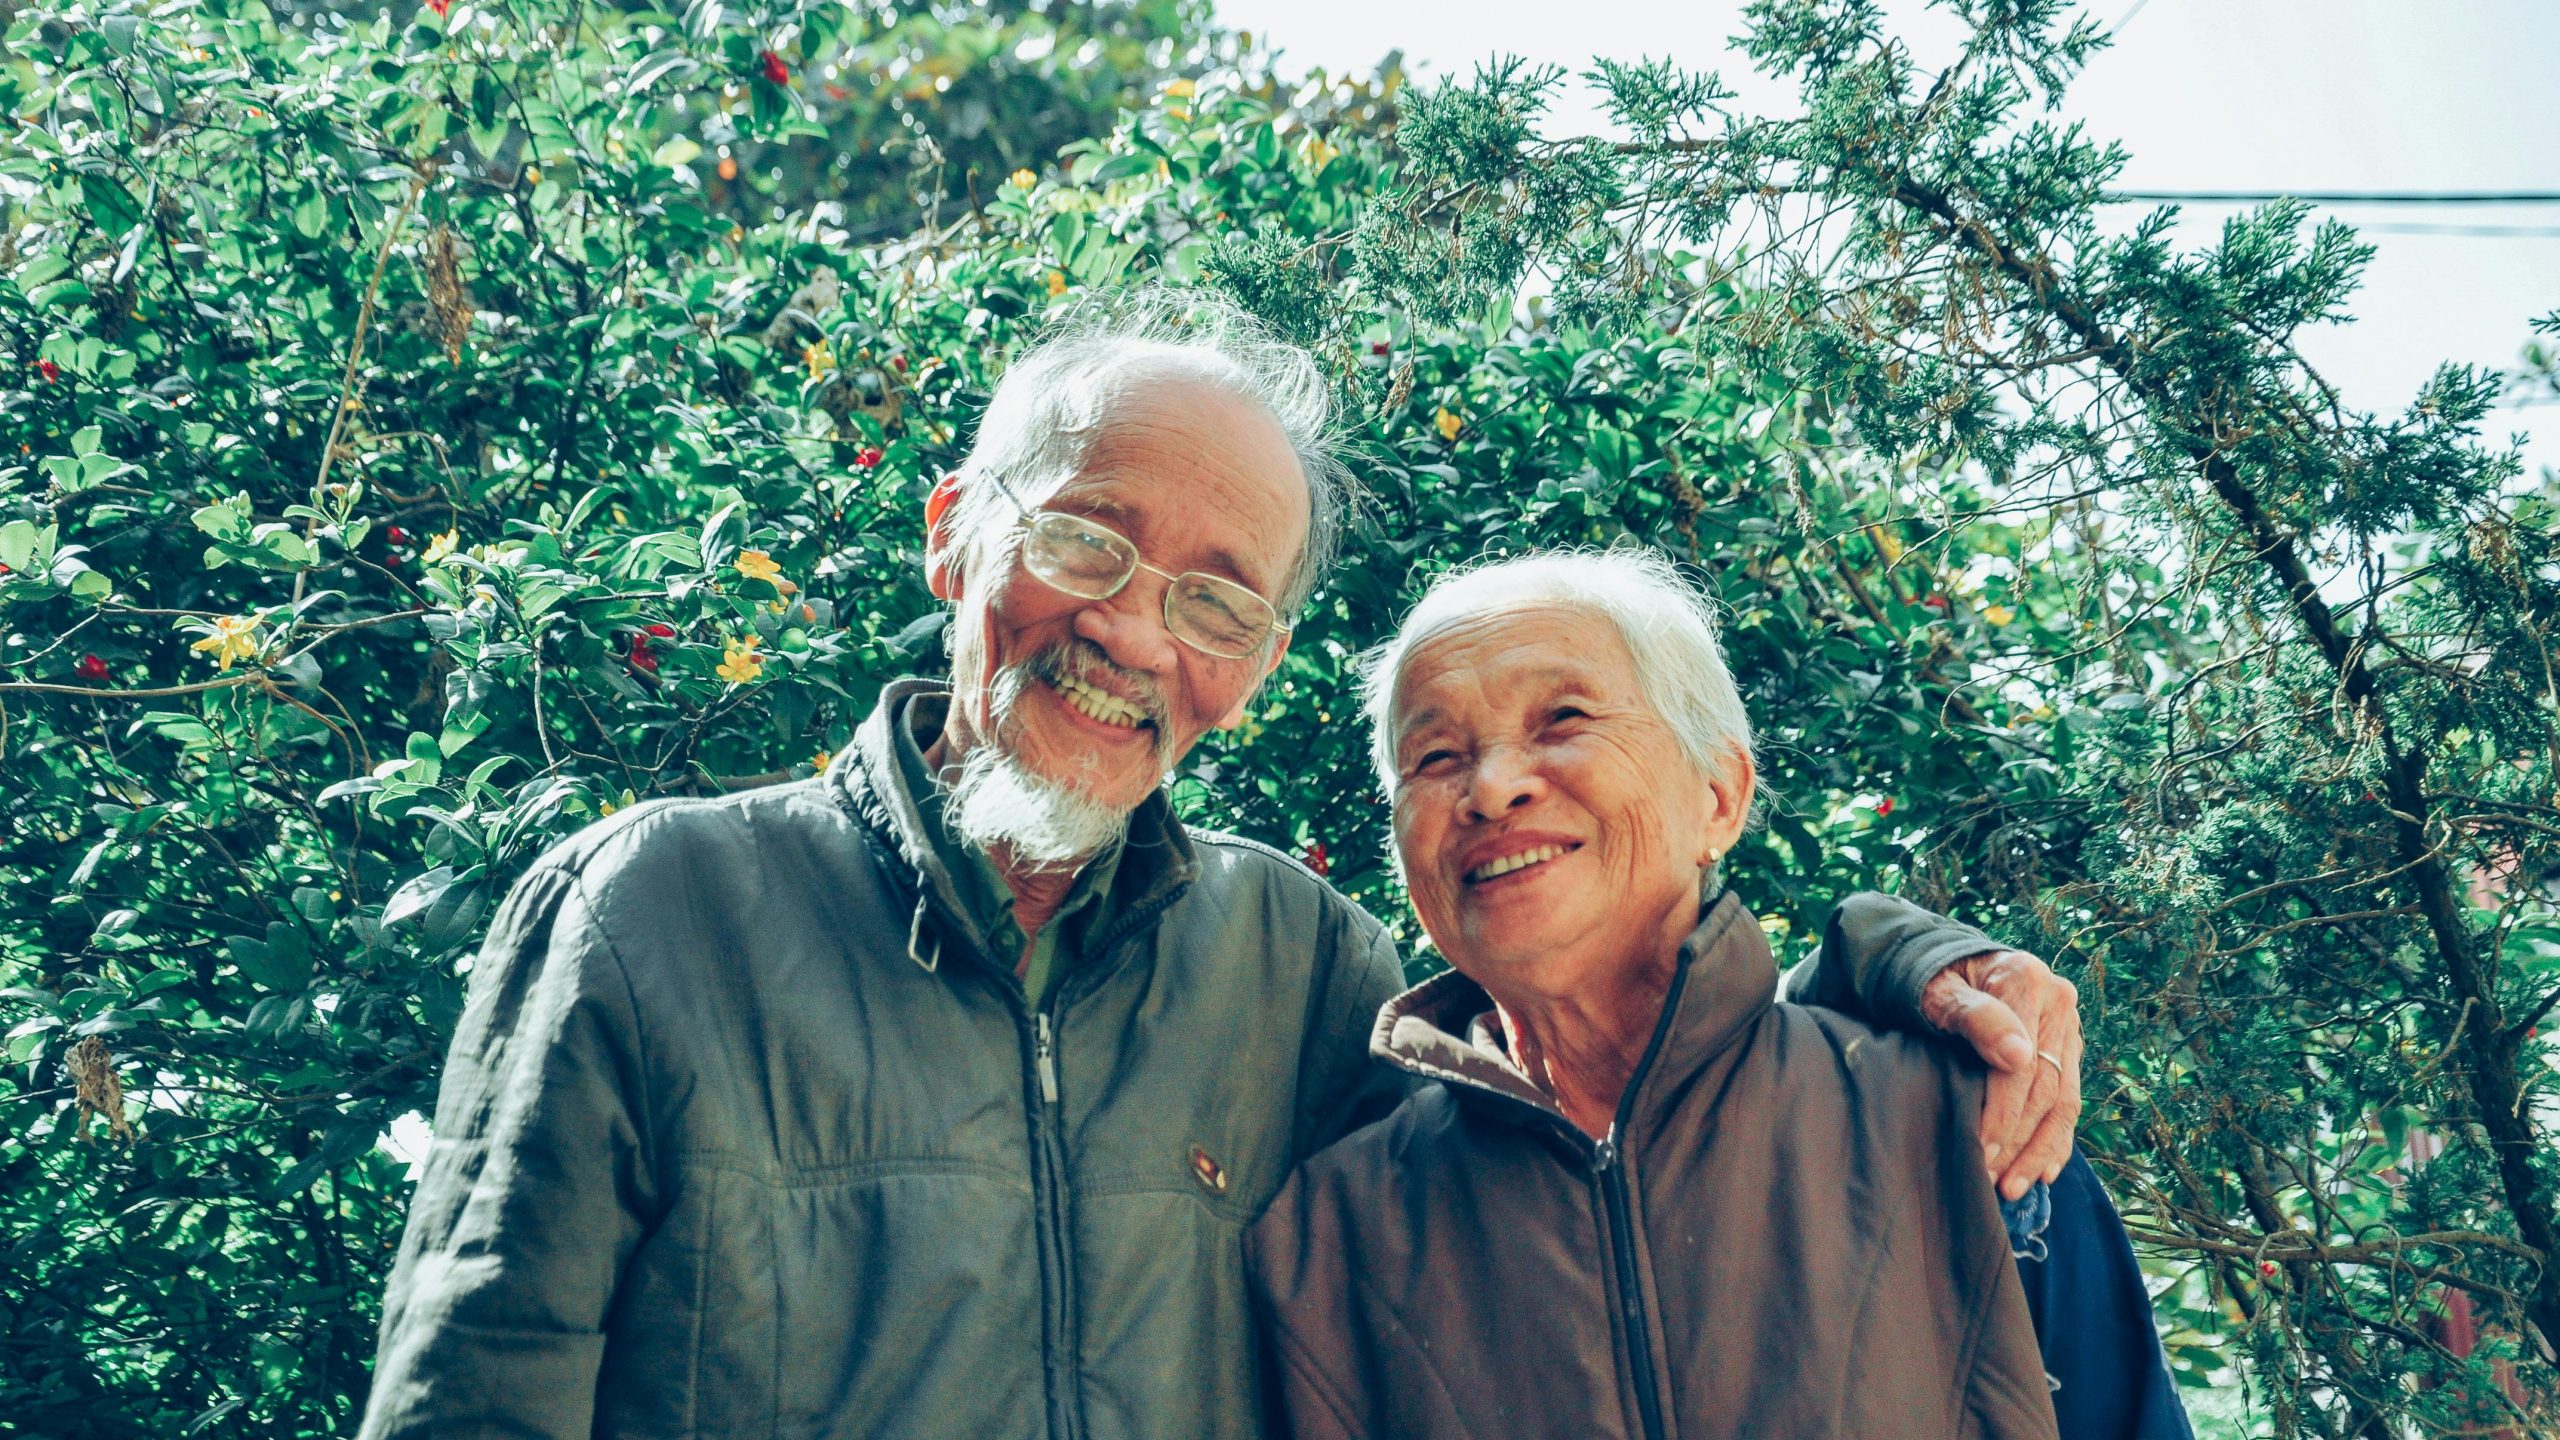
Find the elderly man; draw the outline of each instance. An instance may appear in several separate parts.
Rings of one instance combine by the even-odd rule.
[[[524,876],[494,919],[450,1060],[410,1225],[387,1298],[366,1436],[703,1434],[1245,1437],[1263,1428],[1240,1237],[1298,1162],[1395,1102],[1402,1082],[1365,1064],[1370,1020],[1402,982],[1381,926],[1278,852],[1176,824],[1159,785],[1205,731],[1239,723],[1331,550],[1341,513],[1324,379],[1308,356],[1210,308],[1176,320],[1163,299],[1066,331],[1017,360],[993,397],[964,470],[928,500],[927,581],[953,608],[951,685],[897,682],[825,777],[732,797],[640,805],[561,844]],[[2003,1060],[2013,1080],[1983,1121],[2014,1189],[2060,1167],[2076,1104],[2077,1028],[2066,986],[2038,963],[1881,896],[1845,905],[1808,987],[1907,1024],[1941,1014]]]

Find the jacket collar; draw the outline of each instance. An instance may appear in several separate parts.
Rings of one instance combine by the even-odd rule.
[[[940,681],[904,677],[889,684],[828,777],[842,803],[896,856],[912,883],[937,910],[940,923],[985,955],[993,952],[931,839],[930,823],[894,753],[897,726],[928,746],[940,730],[951,697],[948,687]],[[1133,813],[1110,890],[1111,912],[1120,917],[1145,917],[1159,910],[1197,879],[1197,865],[1190,842],[1159,789]]]
[[[1659,1105],[1690,1087],[1680,1082],[1738,1056],[1741,1042],[1774,1002],[1778,977],[1774,958],[1757,920],[1729,892],[1710,904],[1699,924],[1680,947],[1675,975],[1648,1049],[1629,1082],[1618,1112],[1618,1129],[1631,1135],[1650,1132]],[[1491,1100],[1507,1112],[1523,1105],[1570,1127],[1561,1109],[1506,1053],[1493,1001],[1480,984],[1451,970],[1406,991],[1383,1006],[1371,1039],[1371,1055],[1390,1066],[1448,1084],[1462,1097]]]

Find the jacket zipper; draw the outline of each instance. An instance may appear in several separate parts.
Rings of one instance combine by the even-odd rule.
[[[1068,1242],[1067,1196],[1068,1172],[1062,1139],[1053,1024],[1047,1011],[1034,1011],[1030,1020],[1034,1097],[1029,1107],[1035,1200],[1035,1227],[1044,1285],[1045,1353],[1050,1435],[1056,1440],[1072,1440],[1080,1433],[1077,1425],[1073,1248]]]
[[[1631,1354],[1630,1363],[1641,1427],[1646,1440],[1662,1440],[1664,1429],[1640,1281],[1633,1253],[1634,1225],[1624,1166],[1620,1162],[1616,1125],[1593,1150],[1593,1170],[1609,1228],[1619,1306]]]
[[[1045,1011],[1035,1015],[1035,1066],[1043,1101],[1054,1106],[1059,1099],[1054,1058],[1054,1037],[1050,1017]]]
[[[1044,1293],[1044,1360],[1050,1433],[1054,1440],[1077,1440],[1080,1435],[1074,1310],[1076,1293],[1067,1211],[1068,1168],[1063,1141],[1053,1012],[1091,966],[1077,966],[1053,986],[1047,1008],[1033,1009],[1018,983],[1013,987],[1030,1019],[1027,1025],[1035,1099],[1026,1105],[1030,1133],[1037,1247]],[[1099,950],[1114,949],[1176,901],[1187,885],[1160,897],[1125,918]],[[942,929],[967,934],[943,917],[937,917]],[[987,962],[1010,980],[1011,971]]]
[[[1079,986],[1095,967],[1077,964],[1053,984],[1046,1007],[1030,1010],[1031,1059],[1037,1102],[1030,1106],[1037,1228],[1048,1312],[1046,1319],[1050,1432],[1058,1440],[1074,1440],[1081,1434],[1075,1310],[1077,1291],[1069,1236],[1067,1160],[1063,1140],[1054,1013]],[[1099,954],[1116,948],[1179,897],[1179,889],[1127,917],[1095,952]]]
[[[1665,1440],[1661,1388],[1654,1363],[1640,1277],[1634,1252],[1635,1226],[1623,1140],[1640,1091],[1672,1027],[1689,977],[1690,965],[1684,960],[1674,973],[1650,1039],[1622,1093],[1608,1133],[1592,1148],[1592,1169],[1609,1232],[1617,1297],[1629,1350],[1629,1364],[1644,1440]]]

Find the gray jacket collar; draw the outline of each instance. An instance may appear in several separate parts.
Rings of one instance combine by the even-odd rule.
[[[993,954],[989,940],[973,922],[931,840],[927,821],[892,752],[895,725],[938,727],[951,693],[943,682],[906,677],[890,683],[830,771],[829,782],[840,800],[898,862],[901,885],[930,903],[944,932],[966,940],[979,955]],[[1113,912],[1130,924],[1151,916],[1189,887],[1197,875],[1197,862],[1187,837],[1160,790],[1133,812],[1111,895]]]

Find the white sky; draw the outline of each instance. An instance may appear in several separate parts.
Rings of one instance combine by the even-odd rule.
[[[2158,190],[2560,190],[2560,2],[2538,0],[2140,0],[2098,0],[2092,12],[2110,25],[2129,14],[2116,42],[2071,86],[2064,113],[2130,150],[2123,188]],[[2395,414],[2441,360],[2512,367],[2534,317],[2560,308],[2560,206],[2338,207],[2353,224],[2528,227],[2555,233],[2531,238],[2365,231],[2378,250],[2353,307],[2358,321],[2305,336],[2306,352],[2353,405]],[[1593,57],[1668,56],[1687,68],[1720,70],[1747,103],[1775,107],[1791,93],[1751,74],[1727,41],[1741,30],[1741,0],[1395,0],[1217,0],[1218,19],[1280,49],[1296,65],[1365,72],[1398,47],[1415,76],[1465,75],[1476,61],[1504,52],[1578,71]],[[2493,416],[2490,438],[2526,431],[2528,464],[2560,467],[2560,406],[2546,405]],[[1904,0],[1890,0],[1922,60],[1943,52],[1951,23]],[[1591,133],[1600,123],[1586,88],[1559,103],[1550,133]],[[2191,246],[2209,239],[2231,207],[2190,205],[2180,237]]]

